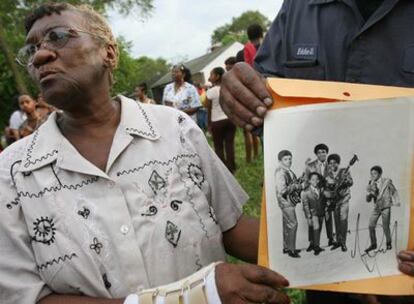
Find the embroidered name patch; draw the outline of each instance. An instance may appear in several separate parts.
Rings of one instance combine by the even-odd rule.
[[[297,59],[317,59],[317,46],[315,45],[308,45],[298,44],[294,46],[294,57]]]

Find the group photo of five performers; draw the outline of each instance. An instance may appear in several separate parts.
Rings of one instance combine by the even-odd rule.
[[[293,157],[291,151],[283,150],[278,153],[278,160],[279,164],[275,172],[276,199],[282,212],[283,253],[293,258],[300,258],[301,250],[296,248],[296,241],[298,226],[296,205],[301,204],[307,223],[309,245],[305,251],[317,255],[326,250],[347,252],[347,242],[349,205],[351,198],[351,189],[354,185],[354,181],[351,175],[351,167],[359,160],[355,154],[346,166],[341,165],[341,157],[337,154],[329,154],[329,147],[321,142],[314,147],[315,160],[306,159],[304,173],[299,177],[291,170]],[[392,250],[392,238],[390,229],[391,213],[391,207],[400,205],[398,192],[390,178],[383,177],[383,170],[381,166],[376,165],[371,168],[369,173],[370,179],[366,189],[365,202],[373,204],[368,226],[370,240],[370,244],[365,250],[366,254],[377,249],[381,245],[377,243],[376,229],[380,216],[382,220],[382,226],[386,242],[386,250]],[[324,222],[328,244],[321,245],[321,233]]]

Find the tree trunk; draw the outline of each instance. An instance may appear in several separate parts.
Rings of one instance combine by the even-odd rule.
[[[17,90],[20,94],[27,94],[28,92],[27,85],[26,87],[25,81],[18,66],[14,59],[14,56],[8,46],[5,35],[4,30],[1,19],[0,20],[0,48],[3,52],[5,56],[5,58],[14,77]]]

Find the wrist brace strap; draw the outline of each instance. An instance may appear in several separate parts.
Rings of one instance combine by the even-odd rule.
[[[205,288],[207,276],[213,272],[218,263],[213,263],[207,266],[195,273],[179,281],[152,289],[148,289],[137,292],[139,299],[139,304],[156,304],[156,300],[157,296],[164,297],[164,304],[182,304],[186,303],[191,304],[208,304],[208,301]]]

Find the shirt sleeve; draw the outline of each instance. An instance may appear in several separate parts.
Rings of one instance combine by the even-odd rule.
[[[208,89],[206,93],[206,97],[210,100],[214,99],[213,98],[213,94],[212,89],[211,87],[210,89]]]
[[[256,50],[255,46],[251,43],[250,42],[246,44],[244,48],[244,61],[250,65],[253,66],[254,59],[256,54]]]
[[[210,147],[202,131],[191,118],[187,118],[185,129],[186,136],[191,142],[191,144],[197,152],[200,158],[203,171],[210,186],[210,203],[214,210],[221,229],[224,232],[234,227],[242,214],[242,207],[248,201],[248,196],[238,183],[234,177]]]
[[[303,208],[306,218],[312,217],[311,216],[311,215],[309,203],[308,197],[305,191],[302,191],[301,194],[301,198],[303,206]]]
[[[286,58],[285,49],[287,48],[282,45],[286,27],[286,20],[289,4],[294,1],[285,0],[277,16],[273,22],[262,43],[256,55],[254,62],[254,68],[259,72],[265,75],[270,75],[284,77],[284,58]]]
[[[191,99],[191,103],[190,107],[192,108],[196,108],[201,107],[201,102],[200,97],[198,93],[196,88],[192,85],[191,84],[190,93]]]
[[[282,170],[277,170],[275,174],[275,178],[276,192],[283,197],[286,197],[288,193],[288,188],[284,174]]]
[[[31,239],[27,227],[22,209],[20,204],[8,170],[2,166],[0,157],[0,258],[0,303],[5,304],[23,303],[27,304],[35,303],[52,292],[41,279],[36,264],[30,241]]]
[[[219,89],[220,91],[219,87],[215,87],[217,86],[210,88],[207,92],[207,98],[211,101],[213,101],[219,97]]]
[[[9,127],[12,129],[16,129],[16,130],[20,128],[22,124],[22,119],[18,116],[20,116],[20,113],[18,111],[14,111],[16,112],[13,112],[10,118],[9,123]]]

